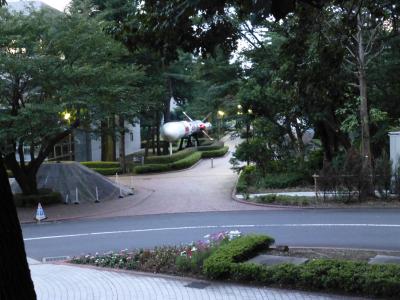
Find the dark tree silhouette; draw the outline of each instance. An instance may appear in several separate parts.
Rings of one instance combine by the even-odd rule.
[[[36,296],[27,261],[21,229],[13,199],[13,197],[9,183],[7,173],[3,163],[2,155],[0,152],[0,203],[1,207],[0,212],[0,299],[9,300],[17,300],[21,299],[28,300],[36,299]]]

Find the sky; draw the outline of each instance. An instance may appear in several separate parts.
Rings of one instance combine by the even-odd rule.
[[[41,1],[61,11],[63,11],[66,6],[67,6],[70,1],[71,0],[39,0],[37,1]],[[9,0],[6,2],[17,2],[20,0]]]

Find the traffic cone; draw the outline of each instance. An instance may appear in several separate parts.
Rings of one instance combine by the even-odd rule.
[[[35,219],[40,223],[40,221],[47,218],[41,205],[41,203],[38,203],[38,207],[36,213]]]

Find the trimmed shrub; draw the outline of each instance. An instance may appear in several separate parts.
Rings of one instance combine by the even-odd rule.
[[[91,168],[92,170],[97,172],[101,174],[102,175],[106,176],[115,175],[117,172],[118,174],[122,173],[122,170],[118,167],[112,167],[110,168]]]
[[[201,153],[197,152],[193,153],[189,156],[181,160],[175,162],[171,164],[169,164],[171,169],[173,170],[177,170],[184,169],[190,167],[196,163],[201,159]]]
[[[256,168],[254,165],[246,166],[245,166],[240,174],[236,188],[237,192],[242,193],[246,193],[249,186],[255,184],[255,180],[253,180],[257,177],[255,176]]]
[[[225,147],[215,150],[209,150],[203,151],[201,152],[202,156],[202,158],[208,158],[221,157],[225,155],[228,152],[229,148],[228,146],[223,146]]]
[[[11,170],[6,170],[7,174],[9,178],[13,178],[14,176]]]
[[[302,206],[306,206],[310,205],[313,201],[314,199],[313,197],[299,196],[278,195],[276,194],[270,194],[261,196],[255,198],[255,201],[259,203],[263,203],[272,204],[272,203],[282,205],[291,205]]]
[[[234,263],[241,262],[252,257],[260,251],[268,249],[274,242],[273,238],[267,236],[257,235],[248,235],[236,239],[218,248],[209,258],[204,261],[203,269],[206,276],[213,279],[219,279],[228,278],[231,272],[231,268]]]
[[[284,264],[269,266],[242,262],[259,251],[266,248],[273,243],[273,239],[265,236],[245,236],[222,246],[213,253],[204,263],[203,272],[210,279],[228,279],[243,282],[253,282],[259,284],[306,290],[326,291],[363,295],[384,298],[398,299],[400,292],[400,265],[370,265],[366,262],[328,259],[316,259],[302,265]]]
[[[139,166],[135,167],[134,171],[138,174],[141,174],[155,172],[164,172],[168,171],[184,169],[190,167],[196,163],[201,159],[201,153],[197,152],[193,152],[195,153],[192,153],[187,157],[172,163],[164,164],[147,164],[143,166]]]
[[[89,168],[93,169],[97,169],[114,168],[118,168],[120,167],[120,163],[119,162],[109,161],[89,161],[85,162],[79,162],[83,165]]]
[[[300,185],[305,181],[304,174],[298,173],[280,173],[276,174],[269,174],[265,176],[260,184],[262,187],[267,188],[280,188],[295,187]]]
[[[30,206],[36,206],[39,202],[43,205],[47,205],[57,203],[61,203],[62,201],[62,197],[60,193],[52,191],[53,190],[47,189],[39,189],[39,194],[35,195],[29,195],[19,194],[19,193],[14,195],[14,201],[15,205],[19,207]]]
[[[196,150],[193,148],[188,148],[181,151],[174,153],[171,155],[154,156],[150,156],[145,158],[145,163],[148,164],[165,164],[172,163],[179,160],[183,159],[191,155]]]
[[[202,146],[198,146],[196,149],[199,151],[207,151],[216,150],[220,149],[224,147],[224,143],[220,141],[215,141],[210,145]]]

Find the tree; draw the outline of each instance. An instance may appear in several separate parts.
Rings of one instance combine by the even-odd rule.
[[[21,229],[13,199],[7,173],[4,166],[3,157],[8,145],[0,145],[0,189],[3,208],[0,215],[0,267],[0,299],[20,299],[35,300],[36,296],[27,261],[26,256]],[[6,1],[0,0],[0,7],[6,4]]]
[[[77,15],[65,16],[49,11],[32,11],[29,15],[15,14],[2,11],[0,35],[2,37],[0,44],[1,73],[0,84],[1,89],[0,102],[3,108],[3,113],[0,119],[1,126],[0,133],[1,140],[13,145],[17,153],[10,151],[4,158],[7,167],[12,171],[24,194],[37,194],[36,174],[40,166],[53,149],[54,145],[69,135],[78,126],[90,127],[97,120],[101,120],[122,110],[128,115],[138,110],[136,105],[122,105],[137,93],[137,80],[142,74],[133,64],[120,64],[121,60],[126,53],[124,48],[104,33],[96,20],[86,20]],[[24,158],[24,150],[27,146],[31,157],[28,163]]]

